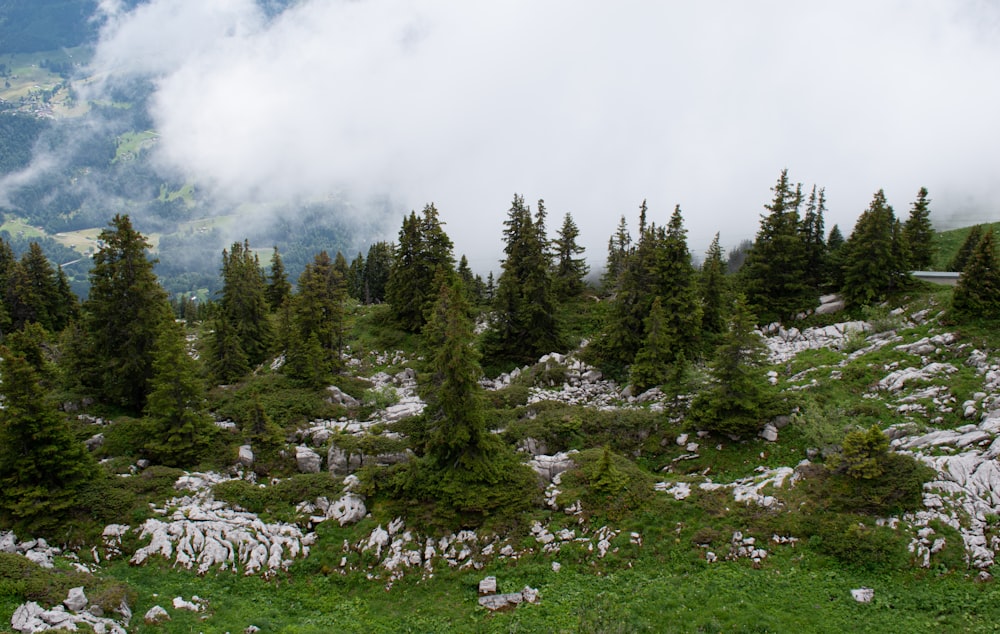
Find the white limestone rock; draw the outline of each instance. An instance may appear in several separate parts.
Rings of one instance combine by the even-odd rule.
[[[296,460],[299,471],[303,473],[319,473],[321,469],[322,457],[312,449],[305,446],[298,446],[296,449]]]
[[[149,625],[157,625],[171,620],[170,616],[164,608],[158,605],[154,605],[144,614],[144,622]]]
[[[863,587],[861,588],[850,590],[852,598],[857,602],[862,603],[870,603],[874,597],[874,591],[872,588]]]
[[[74,612],[80,612],[87,606],[88,600],[84,592],[84,588],[82,586],[69,589],[67,598],[63,602],[66,608]]]

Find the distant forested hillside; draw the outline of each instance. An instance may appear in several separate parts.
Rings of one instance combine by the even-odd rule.
[[[0,54],[37,52],[81,45],[95,37],[98,25],[89,20],[98,6],[96,0],[0,0]]]

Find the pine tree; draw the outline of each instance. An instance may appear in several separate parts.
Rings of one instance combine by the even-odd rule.
[[[997,319],[1000,315],[1000,259],[997,254],[993,230],[989,228],[982,236],[968,260],[953,294],[952,305],[952,312],[958,319]]]
[[[90,295],[84,306],[84,324],[90,343],[81,349],[93,355],[91,359],[82,361],[80,366],[96,372],[83,378],[84,384],[93,388],[105,402],[123,406],[137,413],[142,411],[145,405],[148,382],[152,376],[152,354],[153,346],[163,320],[171,318],[171,314],[165,291],[159,285],[153,271],[153,263],[145,254],[149,245],[143,236],[134,229],[128,216],[116,215],[111,223],[111,228],[103,230],[99,236],[100,247],[94,256],[94,265],[90,274]]]
[[[571,214],[567,213],[553,243],[555,250],[555,268],[553,276],[553,289],[557,298],[563,301],[578,297],[583,293],[585,286],[584,279],[589,271],[585,258],[579,257],[585,252],[585,248],[577,244],[579,230],[572,218]]]
[[[0,347],[0,393],[3,397],[3,407],[0,411],[0,523],[21,532],[37,535],[50,535],[65,522],[67,513],[76,505],[79,491],[97,475],[96,466],[82,444],[74,438],[68,423],[46,398],[39,374],[25,358],[4,347]]]
[[[221,316],[217,316],[213,321],[213,329],[208,338],[207,358],[208,370],[215,381],[226,384],[236,382],[250,372],[251,366],[236,334],[228,321]]]
[[[264,361],[268,354],[273,336],[268,315],[267,284],[257,256],[251,251],[248,241],[233,243],[230,253],[223,249],[222,257],[223,261],[222,270],[223,284],[220,303],[221,318],[226,320],[251,366],[255,366]]]
[[[381,303],[386,300],[386,287],[393,261],[393,245],[387,242],[382,241],[373,244],[369,249],[365,262],[364,281],[364,302],[368,304]]]
[[[855,307],[882,302],[892,293],[904,288],[909,278],[905,248],[901,234],[901,228],[885,198],[884,192],[880,189],[875,195],[869,207],[858,219],[850,237],[844,245],[843,273],[844,281],[842,292],[847,305]]]
[[[735,300],[728,328],[716,353],[711,369],[713,385],[698,393],[691,406],[691,415],[694,423],[703,429],[730,434],[741,434],[755,432],[771,414],[772,395],[767,379],[759,367],[765,362],[766,345],[755,329],[756,319],[749,310],[745,299],[740,294]]]
[[[444,231],[436,207],[432,203],[425,206],[422,217],[412,211],[409,217],[404,219],[386,286],[386,298],[400,327],[409,332],[420,332],[426,320],[425,314],[434,301],[433,283],[440,269],[451,270],[454,266],[451,241]]]
[[[740,273],[745,281],[747,298],[759,317],[765,321],[788,320],[817,305],[817,292],[809,285],[807,253],[800,229],[799,209],[802,201],[801,184],[793,186],[788,178],[787,169],[782,171],[776,184],[772,189],[774,196],[771,203],[765,206],[769,213],[763,216],[752,250],[748,254]]]
[[[966,237],[949,266],[949,270],[955,272],[960,272],[964,271],[965,267],[973,252],[976,248],[983,235],[984,229],[983,225],[976,225],[971,227]]]
[[[270,272],[265,293],[268,304],[272,310],[278,310],[291,294],[291,285],[288,280],[284,265],[277,246],[275,245],[273,249]]]
[[[636,394],[666,383],[671,375],[671,369],[676,360],[676,353],[670,349],[675,344],[667,330],[666,319],[660,298],[656,296],[645,322],[645,342],[636,355],[630,370],[630,383],[636,387]]]
[[[147,440],[146,449],[153,459],[166,466],[183,467],[196,464],[203,455],[215,429],[211,420],[204,410],[205,388],[198,374],[197,363],[188,355],[182,326],[172,321],[165,321],[157,339],[153,362],[154,373],[145,412],[151,424],[151,435]]]
[[[601,279],[602,286],[606,293],[613,293],[618,290],[621,276],[624,272],[627,260],[632,249],[631,245],[632,239],[627,228],[626,217],[622,215],[615,234],[609,238],[608,253],[604,272]],[[641,207],[642,218],[645,217],[646,200],[644,200]]]
[[[561,330],[557,319],[550,272],[550,263],[544,226],[544,205],[539,201],[540,208],[534,218],[520,195],[515,195],[508,217],[504,223],[505,255],[496,293],[490,327],[484,338],[484,349],[491,359],[527,363],[537,360],[540,355],[560,349],[562,343]]]
[[[934,231],[929,218],[930,212],[929,207],[928,190],[921,186],[916,200],[913,204],[903,228],[903,234],[909,250],[910,260],[910,266],[916,270],[925,270],[931,267],[934,254]]]
[[[699,280],[699,287],[702,310],[701,331],[709,343],[726,330],[727,314],[728,281],[726,277],[726,266],[722,258],[722,251],[719,240],[720,236],[717,232],[706,253]]]
[[[700,343],[701,309],[698,298],[696,279],[686,238],[681,211],[678,204],[672,214],[665,232],[661,233],[654,256],[655,278],[653,292],[661,297],[664,314],[664,328],[669,340],[669,352],[678,364],[683,357],[689,359],[695,357]]]

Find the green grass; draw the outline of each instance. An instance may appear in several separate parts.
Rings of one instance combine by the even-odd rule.
[[[130,160],[137,158],[140,152],[150,147],[158,140],[159,136],[157,132],[150,130],[144,131],[132,131],[119,135],[116,139],[116,153],[112,163],[121,161]]]
[[[934,246],[935,250],[933,262],[933,270],[945,271],[949,270],[949,265],[966,239],[971,229],[970,226],[941,232],[935,233]],[[994,232],[1000,231],[1000,222],[993,223],[983,223],[984,228],[992,228]]]

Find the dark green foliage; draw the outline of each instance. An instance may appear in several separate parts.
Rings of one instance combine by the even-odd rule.
[[[515,194],[507,219],[504,223],[505,257],[495,296],[489,329],[483,338],[483,350],[492,362],[508,361],[518,364],[531,363],[544,354],[561,349],[563,342],[561,327],[557,318],[545,229],[545,210],[543,201],[539,201],[535,218],[521,196]]]
[[[0,387],[4,406],[0,413],[0,521],[4,526],[35,535],[49,535],[61,525],[62,519],[77,504],[76,495],[95,474],[96,466],[82,444],[74,438],[67,422],[47,399],[38,373],[26,359],[5,347],[0,347],[0,374],[4,378]]]
[[[212,490],[215,498],[237,505],[253,513],[266,513],[293,516],[295,505],[304,501],[314,502],[318,497],[336,498],[342,493],[343,485],[340,479],[335,479],[328,471],[312,474],[297,474],[265,488],[243,480],[232,480],[215,485]]]
[[[983,236],[984,230],[983,225],[975,225],[970,228],[966,238],[956,253],[949,266],[949,271],[958,272],[964,271],[965,267]]]
[[[267,416],[281,428],[293,428],[310,420],[336,418],[346,413],[343,408],[332,404],[325,399],[322,392],[298,385],[283,374],[266,374],[259,376],[253,376],[237,386],[215,390],[211,399],[215,413],[222,419],[230,419],[241,423],[251,418],[257,402],[261,405]]]
[[[917,199],[912,206],[908,217],[903,226],[903,235],[908,247],[910,267],[915,270],[926,270],[930,268],[934,258],[934,231],[929,218],[929,202],[927,189],[922,187],[919,191]]]
[[[628,231],[625,215],[622,215],[615,235],[609,238],[608,253],[604,271],[601,280],[603,288],[606,293],[614,293],[619,289],[620,279],[625,270],[625,264],[631,250],[632,239]],[[645,201],[643,201],[641,209],[645,210]]]
[[[901,233],[901,226],[895,217],[892,207],[887,204],[883,190],[879,190],[874,196],[869,208],[859,217],[850,237],[844,245],[843,266],[843,284],[842,293],[848,306],[857,307],[878,303],[907,286],[909,278],[905,245]]]
[[[727,307],[727,299],[729,294],[728,283],[726,276],[726,266],[722,258],[722,251],[719,241],[719,235],[717,232],[706,253],[705,260],[702,266],[699,282],[699,288],[701,303],[701,329],[703,337],[709,342],[725,331],[728,316]]]
[[[226,321],[251,367],[260,364],[267,356],[273,334],[268,316],[268,287],[257,257],[251,250],[248,241],[233,243],[230,251],[222,250],[222,271],[223,285],[219,307],[219,318]],[[279,289],[273,289],[271,294],[276,296]]]
[[[393,262],[393,246],[387,242],[382,241],[372,244],[365,259],[364,274],[364,283],[362,301],[367,304],[380,303],[386,300],[386,288]]]
[[[738,296],[734,304],[728,331],[723,336],[712,364],[712,384],[697,395],[691,406],[691,420],[698,428],[729,434],[755,433],[773,413],[773,397],[766,377],[760,368],[765,358],[766,345],[754,328],[755,319],[749,311],[742,296]]]
[[[122,582],[94,576],[84,572],[49,568],[44,568],[18,553],[0,553],[0,596],[16,598],[18,602],[34,601],[44,606],[58,606],[65,600],[70,589],[76,587],[83,587],[91,607],[100,607],[109,616],[119,608],[123,601],[134,606],[137,597],[136,592]]]
[[[774,196],[771,203],[765,206],[769,214],[762,216],[759,230],[752,248],[740,272],[745,282],[747,300],[760,319],[765,323],[777,320],[789,320],[802,312],[813,308],[817,302],[817,291],[810,284],[808,253],[801,229],[799,211],[802,201],[801,183],[793,186],[788,178],[787,169],[782,171],[776,184],[772,189]]]
[[[265,294],[268,304],[273,312],[278,310],[291,295],[291,285],[288,279],[284,264],[279,252],[278,247],[274,245],[270,269]]]
[[[6,174],[27,167],[32,157],[32,151],[35,142],[49,124],[48,120],[22,113],[6,113],[0,113],[0,174]]]
[[[994,319],[1000,317],[1000,259],[997,254],[993,230],[991,229],[984,233],[967,261],[954,292],[952,302],[952,313],[959,319],[981,318]]]
[[[827,249],[824,237],[825,189],[819,189],[814,185],[808,199],[805,212],[799,230],[805,249],[805,272],[807,284],[813,289],[818,289],[825,283],[827,268]]]
[[[212,331],[207,338],[206,358],[209,371],[214,380],[220,383],[231,383],[237,381],[250,372],[251,368],[249,361],[241,345],[236,333],[228,320],[220,316],[215,318],[212,323],[213,327]]]
[[[553,243],[555,260],[555,268],[553,272],[553,290],[557,298],[563,301],[582,295],[585,286],[584,278],[589,271],[586,259],[580,256],[585,252],[585,248],[577,244],[579,230],[571,215],[567,213]]]
[[[289,365],[285,371],[293,377],[308,384],[318,386],[329,373],[341,367],[340,354],[344,344],[344,335],[346,327],[344,303],[346,299],[347,286],[343,271],[347,266],[338,266],[325,251],[316,255],[313,262],[307,265],[299,279],[298,292],[294,302],[293,326],[288,347]]]
[[[830,471],[820,477],[815,496],[817,502],[839,512],[860,513],[881,517],[923,509],[923,484],[933,479],[935,475],[933,470],[907,455],[888,452],[876,462],[883,472],[874,477],[859,477],[843,472],[843,464],[834,461],[834,471]]]
[[[664,316],[664,329],[667,339],[667,352],[677,364],[683,365],[680,359],[697,357],[702,313],[698,298],[696,277],[687,243],[680,207],[676,206],[664,233],[657,231],[657,247],[654,252],[655,280],[654,292],[662,301]]]
[[[636,387],[637,392],[643,392],[651,388],[666,383],[670,375],[672,367],[676,360],[676,356],[671,351],[673,342],[666,328],[666,320],[660,299],[658,296],[654,301],[645,323],[646,340],[637,354],[630,370],[630,383]]]
[[[386,299],[392,307],[393,313],[401,328],[408,332],[416,333],[421,330],[426,320],[425,315],[436,297],[434,282],[440,270],[450,271],[454,265],[451,240],[444,231],[436,208],[432,203],[425,206],[422,216],[417,216],[415,212],[404,218],[385,289]]]
[[[81,378],[85,386],[96,390],[101,399],[110,404],[123,406],[133,412],[141,412],[145,405],[148,382],[152,375],[152,349],[163,320],[170,319],[171,315],[165,292],[159,285],[153,272],[153,262],[146,257],[148,244],[143,236],[133,228],[129,216],[115,215],[110,228],[103,230],[99,237],[101,246],[94,257],[94,265],[90,274],[91,286],[89,298],[84,305],[84,328],[89,341],[77,350],[85,356],[76,362],[79,368],[89,372]]]
[[[277,458],[278,451],[284,446],[285,438],[282,428],[275,424],[264,408],[259,398],[255,395],[245,415],[238,420],[246,441],[254,452],[256,465],[267,466]]]
[[[843,286],[844,280],[844,267],[846,254],[844,248],[845,240],[840,230],[838,225],[834,225],[830,231],[827,240],[827,266],[826,275],[824,279],[824,288],[840,290]]]
[[[351,298],[360,302],[364,302],[364,271],[365,265],[364,256],[359,252],[355,258],[350,263],[346,280],[346,285],[347,295]]]
[[[205,411],[205,388],[199,376],[197,363],[188,354],[183,330],[176,322],[166,321],[158,338],[153,361],[154,374],[151,383],[151,391],[147,400],[146,413],[151,422],[150,428],[151,434],[145,445],[148,454],[160,464],[175,467],[195,465],[203,455],[216,430],[209,415]]]
[[[897,569],[903,568],[907,562],[907,539],[900,532],[884,526],[878,526],[860,521],[862,518],[830,513],[822,513],[808,518],[806,531],[803,535],[808,535],[808,545],[812,549],[833,557],[845,565],[871,571]]]

